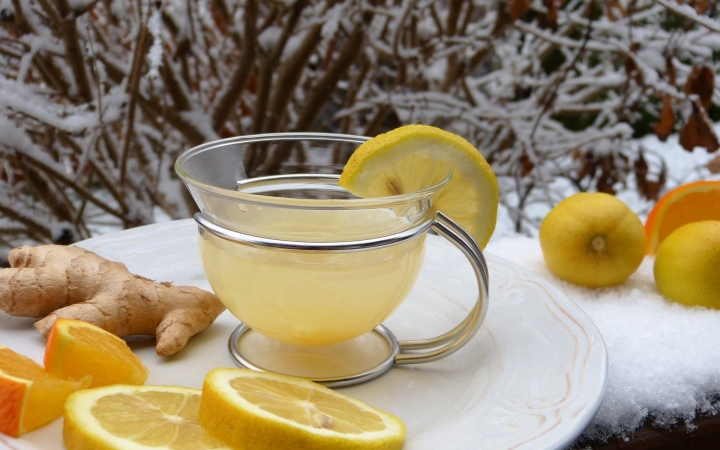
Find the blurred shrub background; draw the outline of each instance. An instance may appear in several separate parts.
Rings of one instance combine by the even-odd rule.
[[[612,193],[629,187],[652,201],[666,182],[663,156],[644,147],[636,138],[652,133],[663,139],[678,132],[681,145],[689,151],[700,146],[714,152],[720,145],[711,123],[720,117],[720,92],[714,84],[720,65],[720,26],[717,1],[637,0],[445,0],[285,0],[0,0],[0,245],[6,249],[26,243],[71,243],[108,230],[151,223],[161,217],[188,218],[195,208],[173,170],[174,159],[185,149],[215,139],[243,134],[309,130],[373,135],[406,123],[426,123],[456,132],[475,144],[495,169],[501,184],[501,202],[517,232],[533,233],[540,220],[528,212],[534,205],[552,206],[571,190],[598,190]],[[308,156],[298,151],[245,161],[248,174],[258,176],[284,160],[302,162]],[[342,164],[349,155],[338,152],[327,156]]]

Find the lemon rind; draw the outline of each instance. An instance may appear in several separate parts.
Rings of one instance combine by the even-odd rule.
[[[392,415],[346,395],[342,395],[342,398],[364,410],[375,414],[381,418],[386,428],[381,431],[374,431],[358,433],[341,433],[332,430],[304,425],[268,412],[243,398],[237,391],[230,386],[230,381],[239,378],[269,378],[308,388],[340,395],[336,392],[310,381],[278,374],[261,373],[246,369],[213,369],[206,377],[204,388],[211,388],[224,399],[244,410],[269,421],[281,423],[290,427],[298,429],[313,435],[340,438],[344,440],[369,441],[375,441],[379,438],[386,437],[395,437],[405,433],[404,423]]]
[[[491,167],[475,147],[462,137],[435,127],[424,125],[408,125],[377,136],[363,144],[354,152],[344,169],[339,181],[339,185],[351,191],[371,181],[374,174],[379,172],[382,168],[414,153],[433,157],[437,161],[448,161],[456,173],[466,182],[474,186],[474,190],[477,194],[477,213],[471,224],[466,220],[460,220],[469,228],[473,228],[472,234],[483,249],[494,232],[497,220],[497,206],[499,202],[499,185]],[[442,210],[442,205],[438,204],[437,209]]]

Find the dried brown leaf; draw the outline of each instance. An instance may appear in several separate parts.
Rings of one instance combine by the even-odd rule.
[[[720,148],[720,140],[717,135],[709,118],[707,113],[697,99],[692,102],[692,113],[686,125],[680,130],[679,137],[679,141],[683,148],[691,152],[695,147],[705,147],[709,152],[713,152]]]
[[[703,107],[707,111],[709,110],[712,103],[712,96],[714,88],[714,72],[709,66],[703,64],[694,66],[689,75],[688,76],[684,89],[684,94],[689,95],[694,94],[698,96]]]
[[[596,182],[598,192],[604,192],[615,196],[616,191],[613,186],[618,181],[617,172],[617,164],[614,155],[607,155],[597,158],[597,164],[601,170]]]
[[[715,156],[709,163],[708,161],[707,167],[710,172],[714,174],[720,173],[720,155]]]
[[[667,57],[666,55],[666,72],[668,79],[668,83],[673,86],[677,86],[676,81],[676,71],[674,65],[672,61],[672,57],[668,55]]]
[[[697,12],[699,14],[703,14],[707,11],[709,4],[709,0],[690,0],[689,3]]]
[[[515,21],[530,10],[531,6],[531,0],[509,0],[508,5],[510,16],[513,22]]]
[[[663,95],[663,104],[659,122],[654,127],[655,133],[661,141],[666,141],[667,137],[673,132],[676,122],[676,117],[673,105],[672,98],[668,95]]]
[[[562,0],[543,0],[543,3],[547,11],[546,13],[539,16],[538,21],[539,26],[544,29],[557,30],[557,25],[559,8]]]
[[[641,152],[638,158],[634,162],[633,169],[636,179],[638,191],[644,196],[647,197],[648,183],[647,177],[648,171],[648,165],[646,161],[642,152]]]
[[[525,177],[530,174],[530,172],[534,169],[535,165],[534,164],[527,155],[528,154],[524,154],[520,156],[519,162],[521,169],[521,174],[520,172],[521,177]]]

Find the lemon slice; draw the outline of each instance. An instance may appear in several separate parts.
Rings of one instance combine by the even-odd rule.
[[[495,229],[499,199],[499,188],[494,172],[478,150],[462,137],[435,127],[423,125],[407,125],[377,136],[369,140],[356,149],[346,165],[340,178],[339,185],[356,195],[363,198],[378,197],[410,193],[430,186],[437,173],[437,163],[443,161],[449,164],[453,172],[452,178],[442,190],[434,205],[434,209],[441,211],[457,222],[473,236],[481,248],[485,247]]]
[[[349,449],[362,450],[366,449],[389,450],[402,448],[406,432],[405,424],[395,416],[367,405],[360,401],[307,380],[288,376],[257,372],[246,369],[217,368],[208,373],[204,381],[199,417],[201,423],[208,433],[222,440],[232,447],[250,450],[318,449],[337,450]]]
[[[205,433],[198,421],[198,412],[201,390],[170,386],[146,386],[115,385],[80,391],[70,396],[65,405],[65,415],[63,437],[67,450],[93,449],[106,450],[110,449],[125,450],[185,450],[228,449],[227,445]]]

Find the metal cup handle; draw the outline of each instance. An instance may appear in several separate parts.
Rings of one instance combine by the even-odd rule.
[[[489,302],[489,276],[487,264],[480,248],[472,236],[458,224],[443,213],[438,211],[437,216],[432,225],[432,229],[455,245],[465,256],[472,266],[478,283],[478,296],[474,305],[464,320],[453,329],[439,336],[428,339],[399,341],[399,351],[394,358],[394,363],[398,365],[425,363],[446,357],[458,350],[470,340],[477,332],[487,313]]]

